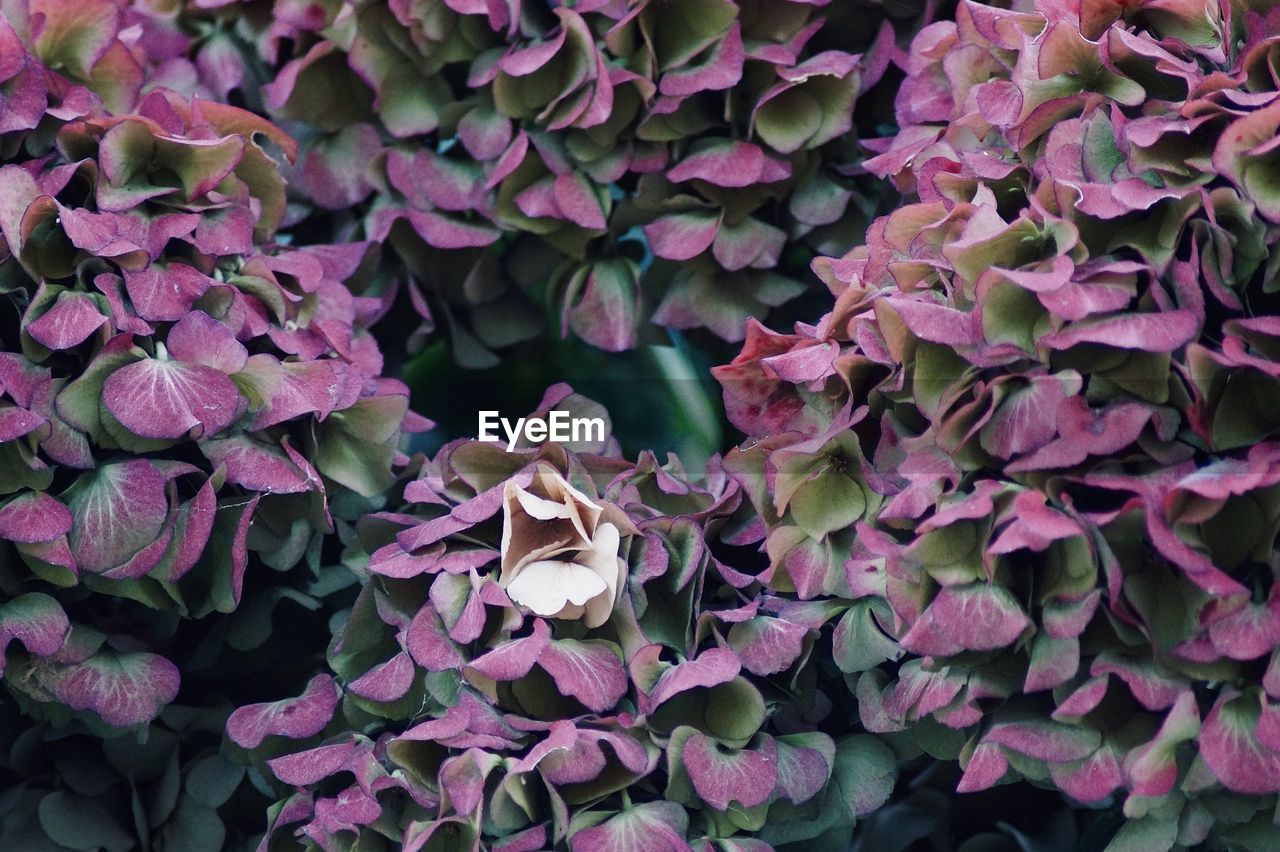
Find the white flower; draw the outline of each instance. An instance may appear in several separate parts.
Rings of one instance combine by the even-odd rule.
[[[617,524],[600,521],[606,509],[576,489],[551,466],[540,463],[528,490],[509,480],[504,488],[500,583],[512,601],[540,616],[567,619],[582,619],[591,629],[604,624],[612,612],[627,567],[618,554],[621,537]]]

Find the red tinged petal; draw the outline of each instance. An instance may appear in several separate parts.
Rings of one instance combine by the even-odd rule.
[[[62,0],[32,0],[27,12],[32,18],[33,48],[38,56],[51,67],[63,67],[82,80],[89,78],[93,69],[116,41],[120,24],[120,7],[112,0],[89,0],[85,2]]]
[[[64,665],[49,663],[50,669],[41,674],[59,700],[76,710],[91,710],[109,725],[116,727],[131,727],[152,721],[162,709],[176,698],[180,682],[180,672],[172,662],[156,654],[136,651],[122,652],[104,648],[83,661]]]
[[[277,778],[287,784],[302,786],[316,783],[338,772],[350,769],[355,762],[362,746],[353,739],[347,741],[329,744],[269,760],[268,765]]]
[[[443,671],[460,667],[464,663],[464,658],[455,643],[448,635],[439,615],[431,605],[425,605],[418,610],[405,633],[404,642],[409,654],[414,662],[431,672]],[[490,660],[489,665],[495,664],[496,660]]]
[[[738,749],[728,748],[710,737],[694,732],[685,742],[679,757],[698,796],[714,809],[725,811],[735,802],[744,807],[749,808],[762,804],[769,799],[777,780],[777,747],[773,738],[764,738],[757,748]]]
[[[269,736],[281,736],[293,739],[302,739],[319,733],[331,719],[341,695],[340,689],[329,675],[316,675],[309,683],[301,696],[272,702],[246,705],[235,710],[227,720],[226,731],[232,741],[246,749],[255,749]]]
[[[179,320],[189,312],[194,301],[204,294],[215,281],[191,266],[179,262],[166,265],[155,264],[138,271],[124,270],[125,287],[131,303],[141,318],[152,321],[170,321]]]
[[[1124,783],[1124,776],[1114,750],[1109,744],[1105,744],[1090,756],[1078,762],[1067,764],[1050,763],[1049,770],[1053,781],[1062,791],[1078,801],[1086,803],[1098,802],[1106,798]]]
[[[1221,697],[1205,719],[1199,740],[1199,752],[1216,777],[1232,792],[1255,795],[1265,795],[1280,791],[1280,752],[1274,751],[1260,740],[1257,733],[1261,716],[1260,699],[1255,695],[1232,696],[1229,692]]]
[[[479,657],[471,663],[471,667],[486,677],[499,681],[511,681],[524,677],[531,669],[550,642],[550,631],[544,619],[535,619],[533,625],[533,633],[529,636],[508,641]]]
[[[760,147],[750,143],[733,140],[724,140],[696,146],[691,153],[667,172],[667,178],[673,182],[700,180],[722,187],[744,187],[752,185],[760,181],[766,155]]]
[[[35,340],[52,350],[70,349],[85,341],[108,321],[99,310],[93,299],[87,295],[70,292],[60,293],[53,306],[39,317],[26,325],[24,330]]]
[[[730,682],[740,673],[742,666],[736,655],[728,649],[714,648],[703,652],[696,658],[671,667],[662,672],[649,689],[642,691],[640,698],[641,712],[651,713],[668,700],[679,693],[698,688],[710,687]],[[643,660],[638,653],[631,661],[633,679],[642,685],[642,680],[637,674],[637,667]]]
[[[1186,309],[1160,313],[1142,314],[1127,314],[1082,320],[1041,338],[1041,342],[1048,347],[1061,350],[1084,343],[1094,343],[1149,352],[1172,352],[1192,341],[1200,330],[1202,319],[1193,312]]]
[[[39,657],[51,657],[62,648],[70,629],[68,618],[60,605],[51,597],[42,593],[33,592],[19,595],[0,605],[0,676],[4,673],[8,646],[16,638],[28,652]]]
[[[688,823],[688,814],[684,808],[674,802],[656,801],[635,806],[615,815],[598,825],[581,830],[570,836],[571,852],[693,852],[685,839]]]
[[[414,662],[407,653],[400,652],[389,660],[372,667],[349,684],[348,689],[355,694],[376,702],[391,702],[403,697],[411,687],[415,676]]]
[[[223,372],[206,366],[152,358],[148,358],[127,365],[112,373],[103,385],[103,401],[106,407],[128,430],[141,437],[159,439],[177,439],[185,437],[213,436],[228,427],[240,414],[241,398],[235,383]]]
[[[596,192],[590,181],[581,174],[574,173],[555,176],[553,186],[554,198],[561,217],[584,228],[602,230],[607,227],[605,215]]]
[[[712,211],[666,215],[645,226],[644,231],[650,242],[653,252],[660,257],[672,260],[688,260],[700,254],[712,245],[722,220],[722,215]]]
[[[281,449],[257,440],[244,433],[225,438],[200,441],[200,450],[213,465],[225,467],[228,482],[252,491],[273,494],[288,494],[319,490],[321,483],[315,475],[298,467]]]
[[[71,548],[80,567],[89,572],[100,573],[127,562],[159,537],[169,515],[166,477],[148,460],[136,459],[101,466],[81,476],[64,497],[73,517],[73,527],[69,536]]]
[[[661,94],[674,97],[685,97],[707,91],[719,91],[733,87],[742,79],[745,53],[740,23],[735,22],[709,52],[704,62],[694,66],[685,66],[669,71],[662,75],[659,84]]]
[[[980,582],[964,586],[949,586],[941,589],[923,615],[901,639],[902,646],[916,653],[930,655],[948,655],[964,650],[978,651],[993,650],[1010,645],[1032,624],[1010,591],[1001,586]]]
[[[537,664],[549,674],[562,694],[572,696],[593,712],[603,713],[613,707],[627,693],[628,681],[619,649],[611,643],[600,640],[579,641],[566,639],[551,641],[538,657]]]
[[[1008,762],[1000,748],[992,744],[980,744],[974,751],[964,768],[964,772],[955,791],[961,793],[977,792],[991,788],[1008,772]]]
[[[455,218],[431,211],[408,210],[404,215],[417,233],[431,246],[442,249],[478,248],[493,244],[501,235],[498,229],[487,224]]]
[[[0,507],[0,538],[11,541],[29,543],[52,541],[70,532],[73,522],[71,512],[63,503],[43,492],[24,492]]]

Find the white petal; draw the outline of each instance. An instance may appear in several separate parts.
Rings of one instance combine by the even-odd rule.
[[[543,560],[527,564],[505,589],[513,602],[526,607],[538,615],[553,616],[560,612],[567,604],[583,605],[589,600],[607,590],[607,584],[596,572],[585,566],[558,560]]]
[[[616,526],[610,523],[603,523],[597,528],[590,553],[578,559],[586,564],[606,582],[611,594],[616,593],[618,574],[616,565],[620,543],[620,534]]]
[[[516,496],[521,506],[527,514],[538,520],[567,519],[571,517],[570,511],[564,504],[539,497],[523,489],[517,487]]]
[[[626,565],[618,555],[620,540],[620,534],[616,526],[610,523],[604,523],[599,526],[592,542],[592,551],[581,558],[606,584],[606,592],[587,602],[585,623],[590,628],[598,627],[608,620],[613,610],[616,601],[618,588],[623,580]]]
[[[586,626],[593,629],[601,626],[609,619],[614,609],[617,598],[616,589],[621,583],[625,574],[626,565],[620,557],[613,557],[616,564],[616,570],[609,582],[609,591],[594,598],[585,604],[585,616],[583,620]]]
[[[585,541],[590,541],[603,509],[584,494],[572,486],[565,477],[547,463],[538,463],[538,482],[550,499],[560,501],[575,527]]]
[[[595,503],[583,493],[570,484],[565,477],[549,465],[540,463],[538,474],[551,499],[563,499],[566,494],[575,501],[593,510],[599,510],[603,508]]]

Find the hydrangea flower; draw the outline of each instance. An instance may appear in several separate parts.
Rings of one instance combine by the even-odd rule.
[[[231,716],[227,734],[282,786],[267,843],[292,837],[318,849],[380,837],[407,847],[436,840],[508,848],[566,847],[587,852],[644,845],[707,849],[769,848],[766,841],[839,835],[888,799],[898,772],[894,752],[832,712],[814,643],[832,611],[771,594],[717,558],[718,530],[744,507],[740,488],[713,463],[710,477],[694,483],[673,460],[660,467],[650,455],[632,464],[613,451],[595,455],[554,444],[509,453],[492,444],[460,439],[444,447],[406,488],[407,512],[371,514],[361,525],[361,547],[368,550],[368,581],[336,633],[329,655],[331,674],[319,675],[302,695],[241,707]],[[521,582],[542,560],[577,566],[573,580],[590,590],[592,543],[617,582],[615,594],[560,608],[573,589],[533,588],[533,605],[520,603]],[[549,391],[547,404],[572,405],[576,397],[562,387]]]
[[[280,585],[310,604],[301,575],[319,578],[323,543],[380,502],[395,478],[402,424],[421,429],[426,423],[407,413],[407,388],[381,376],[382,358],[368,328],[386,308],[381,300],[354,291],[372,257],[368,244],[296,247],[273,240],[287,209],[280,163],[297,152],[286,133],[249,111],[156,88],[138,99],[93,97],[109,63],[127,63],[117,29],[134,16],[109,2],[92,46],[87,23],[47,4],[31,11],[32,32],[5,20],[3,37],[19,45],[10,62],[25,69],[49,63],[39,85],[67,99],[82,84],[75,108],[52,106],[11,133],[27,132],[27,147],[50,146],[38,155],[0,167],[0,272],[14,317],[10,351],[0,354],[3,426],[0,448],[0,537],[11,555],[0,598],[9,657],[4,683],[34,716],[64,721],[71,712],[95,728],[145,725],[176,697],[180,687],[172,620],[236,612],[257,571],[299,572]],[[261,617],[282,595],[263,582]]]
[[[514,603],[540,616],[567,619],[581,618],[589,629],[601,626],[612,613],[620,585],[625,581],[626,564],[618,557],[621,541],[619,524],[630,531],[635,529],[616,507],[599,505],[575,488],[550,466],[540,466],[528,488],[508,479],[503,491],[503,531],[500,549],[500,584]],[[601,519],[607,512],[618,524]]]
[[[291,0],[206,3],[186,10],[182,22],[195,34],[186,55],[198,71],[191,88],[238,92],[284,126],[305,128],[292,188],[296,214],[316,229],[366,238],[390,247],[386,277],[403,278],[426,333],[447,330],[456,358],[470,366],[495,366],[501,350],[539,334],[534,302],[545,300],[561,329],[611,352],[636,347],[650,321],[674,329],[709,329],[714,337],[740,340],[743,320],[794,299],[806,288],[795,276],[815,250],[862,228],[879,192],[860,174],[854,104],[880,81],[894,51],[894,29],[876,3],[843,10],[792,2],[576,3],[545,6],[460,2],[341,3],[303,8]],[[893,10],[904,30],[913,26],[922,8],[912,4]],[[231,66],[235,43],[250,74]],[[255,74],[271,81],[258,90],[250,82]]]
[[[1034,3],[1005,9],[969,2],[913,39],[896,105],[898,131],[866,166],[909,194],[909,203],[872,224],[863,246],[813,264],[835,297],[829,314],[789,335],[753,331],[740,358],[718,371],[730,417],[756,440],[725,458],[764,522],[750,533],[769,556],[769,587],[843,609],[833,640],[834,662],[848,674],[864,727],[961,763],[961,793],[1028,778],[1088,803],[1122,802],[1125,817],[1111,848],[1233,843],[1259,849],[1275,842],[1269,814],[1280,788],[1269,714],[1275,702],[1273,454],[1279,421],[1265,401],[1273,365],[1270,269],[1275,252],[1266,178],[1278,86],[1264,66],[1278,38],[1274,14],[1255,8]],[[1226,799],[1240,806],[1229,814],[1211,804]]]

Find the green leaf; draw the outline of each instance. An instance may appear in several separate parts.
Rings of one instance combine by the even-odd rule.
[[[1280,425],[1280,396],[1277,392],[1277,383],[1255,370],[1225,372],[1224,389],[1213,414],[1212,435],[1216,450],[1227,450],[1251,446],[1273,434]]]
[[[213,808],[220,807],[229,799],[243,778],[245,771],[243,766],[234,765],[220,755],[214,754],[197,760],[191,767],[188,773],[185,786],[187,795],[198,802]]]
[[[56,790],[40,800],[38,811],[40,824],[49,838],[65,847],[76,850],[93,850],[104,849],[108,852],[126,852],[134,846],[134,839],[121,825],[110,809],[100,801]]]
[[[738,7],[734,4],[711,0],[683,0],[678,7],[655,6],[651,14],[656,17],[660,16],[660,23],[651,19],[649,15],[644,16],[644,27],[651,32],[661,70],[665,71],[684,64],[712,45],[723,35],[738,16]]]
[[[365,399],[345,411],[334,413],[313,427],[315,465],[321,473],[363,496],[370,497],[379,495],[395,481],[390,466],[397,449],[395,439],[408,405],[407,397],[383,396]]]
[[[53,472],[46,466],[37,460],[32,452],[17,441],[0,444],[0,494],[7,494],[27,489],[35,491],[47,490],[53,481]]]
[[[94,359],[78,378],[66,385],[56,399],[55,404],[58,414],[71,426],[87,434],[97,443],[109,447],[116,446],[106,433],[103,416],[110,417],[102,403],[103,387],[109,375],[118,369],[141,359],[145,354],[135,347],[128,350],[104,352]]]
[[[976,524],[972,521],[962,520],[929,531],[920,536],[911,546],[912,555],[922,564],[929,567],[941,567],[960,564],[976,567],[971,557],[979,557],[979,532]]]
[[[855,673],[869,670],[888,660],[898,660],[904,652],[893,639],[879,625],[892,623],[892,615],[886,602],[878,598],[865,598],[854,603],[846,612],[834,629],[833,638],[833,658],[839,668],[846,673]]]
[[[852,817],[861,818],[871,814],[887,801],[895,786],[897,775],[897,765],[893,752],[881,741],[869,735],[855,735],[844,739],[837,744],[833,779],[839,787],[841,803]]]
[[[82,3],[46,3],[38,6],[40,17],[44,19],[37,31],[33,46],[40,59],[52,68],[60,68],[82,81],[86,80],[95,66],[111,45],[119,28],[120,9],[110,0],[89,0]]]
[[[189,796],[183,796],[173,815],[160,832],[161,848],[168,850],[182,850],[186,852],[218,852],[222,849],[226,834],[223,824],[215,810]]]
[[[28,852],[63,852],[67,847],[57,844],[47,836],[40,826],[37,807],[42,792],[31,788],[13,787],[5,794],[5,818],[0,821],[0,849]],[[14,795],[13,800],[8,797]]]
[[[1001,282],[990,288],[982,300],[982,327],[986,341],[991,344],[1010,343],[1027,352],[1035,352],[1037,339],[1042,331],[1047,331],[1048,314],[1032,291],[1008,282]]]
[[[850,526],[862,517],[867,505],[865,493],[861,485],[845,473],[829,467],[817,476],[804,483],[796,492],[789,504],[790,513],[802,530],[815,540],[824,539],[829,533]]]
[[[917,341],[913,377],[913,396],[918,409],[931,419],[937,418],[956,393],[962,389],[966,374],[973,370],[972,366],[951,348],[926,341]]]
[[[708,732],[728,742],[738,744],[750,739],[764,722],[765,710],[764,700],[759,691],[745,678],[738,677],[731,681],[714,687],[708,692],[705,719]]]
[[[760,107],[755,116],[755,129],[761,138],[778,152],[789,153],[800,148],[821,129],[823,122],[823,107],[813,95],[797,87],[776,96]]]
[[[110,765],[122,775],[148,784],[161,778],[177,754],[177,736],[163,728],[153,727],[147,729],[144,741],[134,736],[116,737],[103,742],[103,753]]]
[[[1161,819],[1151,816],[1140,819],[1127,821],[1106,847],[1106,852],[1146,852],[1150,850],[1161,850],[1173,848],[1178,826],[1176,819]]]

